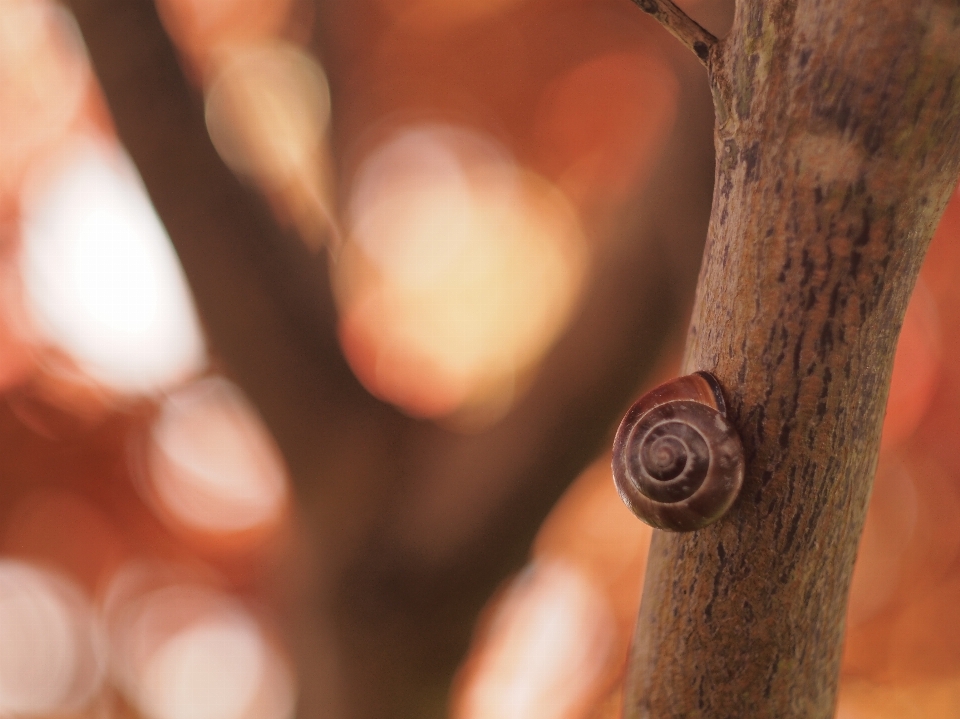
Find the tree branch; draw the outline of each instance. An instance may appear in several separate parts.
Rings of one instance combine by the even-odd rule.
[[[691,18],[671,0],[633,0],[643,11],[651,15],[698,57],[705,66],[709,67],[708,59],[710,51],[718,42],[717,38]]]
[[[683,371],[710,370],[723,382],[746,452],[746,477],[740,499],[721,521],[693,534],[655,533],[625,691],[625,716],[629,719],[735,716],[828,719],[834,711],[850,579],[870,493],[895,348],[906,307],[925,252],[960,170],[960,7],[935,0],[850,0],[740,0],[732,33],[711,62],[719,120],[716,132],[718,159],[713,210]]]

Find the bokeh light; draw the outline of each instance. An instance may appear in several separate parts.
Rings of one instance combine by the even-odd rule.
[[[652,529],[636,519],[619,498],[612,480],[609,455],[605,455],[584,471],[551,512],[538,533],[533,549],[533,559],[524,574],[491,602],[490,617],[481,623],[454,695],[457,718],[492,719],[526,712],[535,717],[598,717],[619,716],[618,684],[621,680],[640,599],[641,586]],[[549,617],[566,612],[568,616],[554,627],[530,617]],[[577,645],[577,650],[547,651],[550,641]],[[577,614],[593,602],[591,621]],[[564,689],[557,689],[557,681],[564,681]]]
[[[90,700],[101,685],[105,660],[102,641],[92,612],[81,590],[64,576],[23,562],[0,559],[0,716],[34,716],[79,710]]]
[[[641,583],[653,530],[650,526],[638,520],[620,499],[611,475],[611,457],[605,453],[582,473],[561,498],[539,530],[533,548],[534,561],[560,561],[575,566],[600,588],[614,612],[622,635],[630,635],[639,608]],[[627,647],[624,642],[621,654],[615,661],[623,661]]]
[[[71,17],[57,4],[35,0],[3,0],[0,10],[0,138],[0,191],[13,188],[7,186],[18,181],[27,165],[61,136],[77,114],[89,83],[89,75],[82,41]]]
[[[190,529],[215,535],[245,533],[253,540],[275,526],[284,515],[288,500],[288,482],[283,462],[271,437],[254,409],[235,386],[220,377],[210,377],[194,382],[165,398],[151,431],[148,453],[148,480],[151,497],[156,500],[164,516]]]
[[[23,241],[21,269],[30,309],[49,340],[69,352],[83,370],[99,382],[123,392],[153,392],[199,371],[205,362],[204,344],[185,279],[169,241],[129,161],[116,148],[91,140],[73,145],[51,178],[39,179],[25,196],[22,227]]]
[[[602,595],[581,572],[560,562],[534,563],[515,580],[497,606],[479,641],[480,645],[466,669],[466,688],[458,699],[454,713],[456,719],[562,719],[579,716],[595,696],[595,682],[601,674],[615,641],[615,623],[612,611]]]
[[[221,50],[213,79],[206,93],[206,121],[214,144],[223,159],[235,171],[258,178],[270,185],[282,185],[296,172],[317,161],[329,120],[330,106],[327,82],[321,67],[301,49],[287,43],[274,41],[251,45],[230,46]]]
[[[105,611],[111,647],[111,662],[116,683],[135,707],[151,719],[289,719],[295,705],[295,688],[288,664],[255,617],[236,599],[202,583],[170,581],[177,573],[137,563],[120,571],[106,598]]]
[[[563,195],[545,180],[517,167],[503,148],[482,134],[454,126],[430,124],[404,128],[371,152],[359,170],[349,202],[350,240],[334,270],[341,311],[343,349],[360,379],[374,393],[417,415],[440,416],[469,405],[508,406],[517,380],[535,363],[561,330],[577,300],[588,258],[577,217]]]
[[[293,222],[307,244],[317,250],[335,225],[331,210],[331,171],[326,140],[330,116],[329,90],[323,69],[314,59],[294,45],[276,40],[263,40],[257,43],[223,45],[215,54],[205,103],[206,121],[210,136],[221,157],[235,172],[254,179],[269,193],[278,212]]]

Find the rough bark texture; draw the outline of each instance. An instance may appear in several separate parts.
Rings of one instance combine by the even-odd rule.
[[[905,309],[928,243],[956,180],[960,161],[960,3],[940,0],[739,0],[732,34],[712,51],[709,63],[718,112],[716,188],[711,222],[685,360],[685,370],[710,369],[724,384],[746,450],[747,474],[741,498],[721,522],[693,534],[655,534],[626,689],[626,717],[785,717],[826,718],[834,713],[848,589],[875,468],[894,351]]]

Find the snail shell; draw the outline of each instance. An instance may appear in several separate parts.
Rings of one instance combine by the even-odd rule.
[[[637,517],[656,528],[675,531],[691,531],[707,526],[721,517],[732,505],[742,487],[744,474],[743,448],[738,433],[727,418],[725,401],[719,383],[713,375],[701,371],[669,382],[650,391],[634,403],[618,427],[613,450],[613,473],[617,489],[624,502]]]

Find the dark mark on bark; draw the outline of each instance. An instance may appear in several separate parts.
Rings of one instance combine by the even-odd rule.
[[[778,652],[771,665],[770,671],[768,675],[764,693],[764,697],[769,700],[772,690],[773,681],[777,673],[779,667],[780,657]]]
[[[759,142],[755,142],[743,152],[746,169],[745,178],[745,182],[755,182],[759,178],[758,167],[760,147]]]

